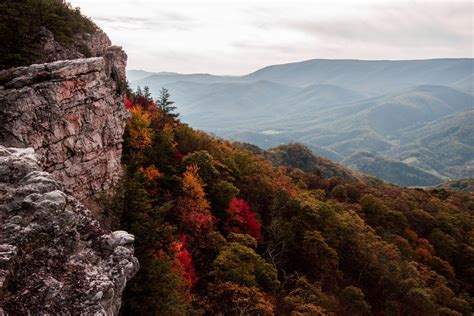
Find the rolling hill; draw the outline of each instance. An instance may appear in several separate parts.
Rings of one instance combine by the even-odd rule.
[[[343,164],[356,170],[382,178],[389,182],[399,184],[403,186],[427,186],[439,184],[443,182],[443,179],[413,166],[379,156],[368,153],[360,152],[343,161]]]
[[[415,85],[425,84],[444,85],[450,85],[466,78],[472,77],[473,65],[473,59],[442,59],[420,60],[375,61],[315,59],[301,62],[279,65],[269,66],[243,77],[245,81],[268,80],[293,86],[305,86],[317,83],[336,85],[357,91],[373,94],[385,93],[395,91]]]
[[[344,163],[350,161],[353,168],[364,171],[401,185],[421,185],[438,183],[445,179],[472,177],[474,166],[473,160],[474,118],[472,111],[474,107],[474,93],[472,89],[474,59],[444,59],[396,61],[325,60],[316,59],[297,63],[270,66],[244,76],[217,76],[206,74],[148,73],[141,71],[131,71],[132,78],[141,78],[131,82],[132,87],[148,86],[155,97],[163,86],[168,89],[177,105],[183,121],[219,136],[250,143],[266,148],[292,142],[302,143],[319,155]],[[384,159],[376,159],[380,172],[365,168],[353,161],[359,152],[368,152]],[[407,175],[405,179],[394,178],[382,171],[397,170]],[[418,174],[414,178],[408,174]]]

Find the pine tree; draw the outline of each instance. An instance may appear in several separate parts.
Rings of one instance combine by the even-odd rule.
[[[177,107],[173,106],[174,102],[170,100],[170,95],[167,89],[166,88],[162,88],[160,92],[160,96],[157,102],[157,105],[160,110],[165,114],[163,115],[173,118],[179,117],[179,113],[171,113],[177,109]]]
[[[150,90],[148,86],[145,86],[143,90],[143,96],[149,103],[153,102],[153,100],[151,95]]]
[[[136,92],[136,97],[139,98],[137,97],[142,97],[143,95],[143,94],[142,90],[140,86],[138,86]]]

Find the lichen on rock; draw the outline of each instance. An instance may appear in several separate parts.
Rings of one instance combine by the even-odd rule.
[[[15,315],[21,314],[102,315],[116,315],[120,308],[122,292],[127,282],[138,270],[138,261],[133,255],[133,236],[123,231],[108,232],[101,228],[98,222],[91,217],[90,211],[71,195],[65,193],[63,184],[57,181],[48,173],[41,170],[32,148],[7,148],[0,145],[0,314]]]

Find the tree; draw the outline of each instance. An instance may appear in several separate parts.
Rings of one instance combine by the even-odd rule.
[[[261,257],[252,249],[237,242],[231,242],[228,246],[224,247],[214,262],[211,274],[217,280],[226,281],[249,287],[253,287],[257,286],[265,290],[275,291],[279,288],[280,284],[277,278],[277,273],[275,268]]]
[[[285,315],[313,315],[317,316],[321,315],[331,315],[330,311],[335,311],[336,309],[337,300],[334,298],[323,292],[320,285],[316,283],[311,283],[304,277],[297,277],[294,287],[283,300],[283,310]]]
[[[124,183],[123,202],[118,207],[122,208],[121,217],[121,227],[135,235],[135,253],[140,263],[140,269],[127,286],[124,296],[122,311],[127,315],[184,315],[188,305],[187,297],[189,288],[186,281],[175,267],[176,259],[166,254],[163,249],[172,242],[174,229],[164,220],[171,207],[170,203],[159,206],[152,206],[152,199],[142,183],[143,176],[138,172],[131,176],[125,175]]]
[[[165,117],[176,118],[179,116],[179,113],[172,113],[178,108],[175,106],[173,106],[174,102],[170,100],[170,95],[167,89],[163,87],[160,91],[160,96],[158,100],[157,101],[157,105],[160,110],[164,113]]]
[[[150,90],[148,86],[145,86],[143,90],[143,96],[146,100],[148,103],[152,103],[153,101],[153,100],[151,96]]]
[[[201,151],[196,151],[188,154],[183,158],[182,163],[185,166],[196,164],[199,168],[199,176],[204,182],[208,183],[215,177],[219,174],[218,170],[215,168],[213,158],[208,151],[204,150],[199,150]]]
[[[308,267],[305,267],[305,272],[312,276],[321,280],[329,279],[333,280],[337,277],[338,265],[338,261],[339,259],[336,251],[327,244],[325,238],[317,231],[309,231],[304,234],[303,245],[303,253],[308,263]]]
[[[366,315],[370,314],[370,307],[365,300],[365,296],[361,289],[353,286],[348,286],[341,292],[340,296],[340,300],[342,304],[342,311],[344,315]]]
[[[140,86],[138,86],[136,92],[136,97],[139,98],[137,97],[142,97],[143,95],[143,94],[142,90]]]
[[[183,175],[183,190],[185,195],[179,198],[177,208],[179,216],[181,230],[186,232],[192,243],[199,244],[200,247],[206,247],[206,240],[205,236],[210,234],[213,229],[213,225],[215,221],[209,209],[209,203],[205,197],[204,184],[199,176],[199,169],[195,164],[189,165]]]
[[[133,105],[131,100],[126,96],[124,96],[124,105],[127,110],[130,110],[131,109]]]
[[[144,153],[145,149],[151,148],[152,145],[153,131],[150,127],[151,121],[150,114],[138,106],[134,106],[129,110],[133,117],[127,122],[125,138],[127,142],[127,146],[130,150],[128,151],[134,158],[139,157],[143,158]]]
[[[209,290],[213,303],[214,310],[212,314],[219,315],[250,315],[269,316],[274,315],[274,307],[269,298],[269,295],[267,295],[255,287],[246,287],[230,282],[214,283],[209,286]]]
[[[160,172],[156,167],[152,165],[145,168],[144,167],[140,167],[139,170],[144,176],[148,181],[153,181],[161,177],[162,176]]]
[[[226,227],[229,231],[234,232],[248,234],[257,239],[259,239],[261,234],[260,231],[261,224],[257,220],[256,215],[251,209],[247,202],[241,199],[233,198],[229,204],[227,210],[228,220],[226,224]]]
[[[148,255],[140,257],[140,271],[128,284],[123,296],[123,305],[120,311],[125,315],[186,315],[186,312],[189,308],[189,290],[186,281],[175,267],[177,261],[162,252],[160,255]]]
[[[216,217],[220,218],[224,218],[225,214],[225,210],[233,198],[239,193],[239,189],[232,183],[225,180],[220,180],[220,181],[213,183],[211,187],[209,197],[211,202],[213,213]]]
[[[192,164],[187,167],[183,175],[183,190],[186,196],[190,200],[186,202],[188,203],[188,207],[196,211],[205,211],[209,209],[209,203],[205,197],[204,184],[199,176],[199,168],[196,164]]]
[[[180,272],[182,276],[186,281],[190,290],[196,283],[198,279],[197,275],[196,275],[191,256],[188,250],[187,251],[186,235],[181,235],[181,240],[174,243],[172,248],[176,253],[176,257],[178,265],[177,268]]]

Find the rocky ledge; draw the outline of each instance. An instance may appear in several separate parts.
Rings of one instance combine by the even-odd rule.
[[[110,40],[106,34],[102,30],[98,28],[92,33],[79,33],[74,36],[70,47],[62,45],[56,40],[53,33],[49,29],[42,27],[38,35],[39,41],[37,49],[37,53],[38,57],[35,61],[35,63],[45,63],[60,60],[69,60],[90,57],[96,57],[105,55],[106,50],[112,45]]]
[[[90,207],[95,196],[101,192],[108,191],[120,177],[121,171],[120,163],[124,130],[128,113],[123,105],[123,94],[126,83],[125,73],[126,55],[120,47],[112,46],[107,49],[103,57],[59,61],[0,71],[0,144],[7,147],[34,148],[38,155],[41,167],[65,185],[68,191],[81,201]]]
[[[62,184],[54,179],[49,173],[42,171],[31,148],[14,149],[0,146],[0,315],[59,315],[113,315],[118,313],[121,301],[121,295],[127,281],[138,271],[138,261],[133,255],[133,236],[123,231],[109,232],[102,229],[97,221],[93,220],[89,211],[73,197],[65,193]]]

